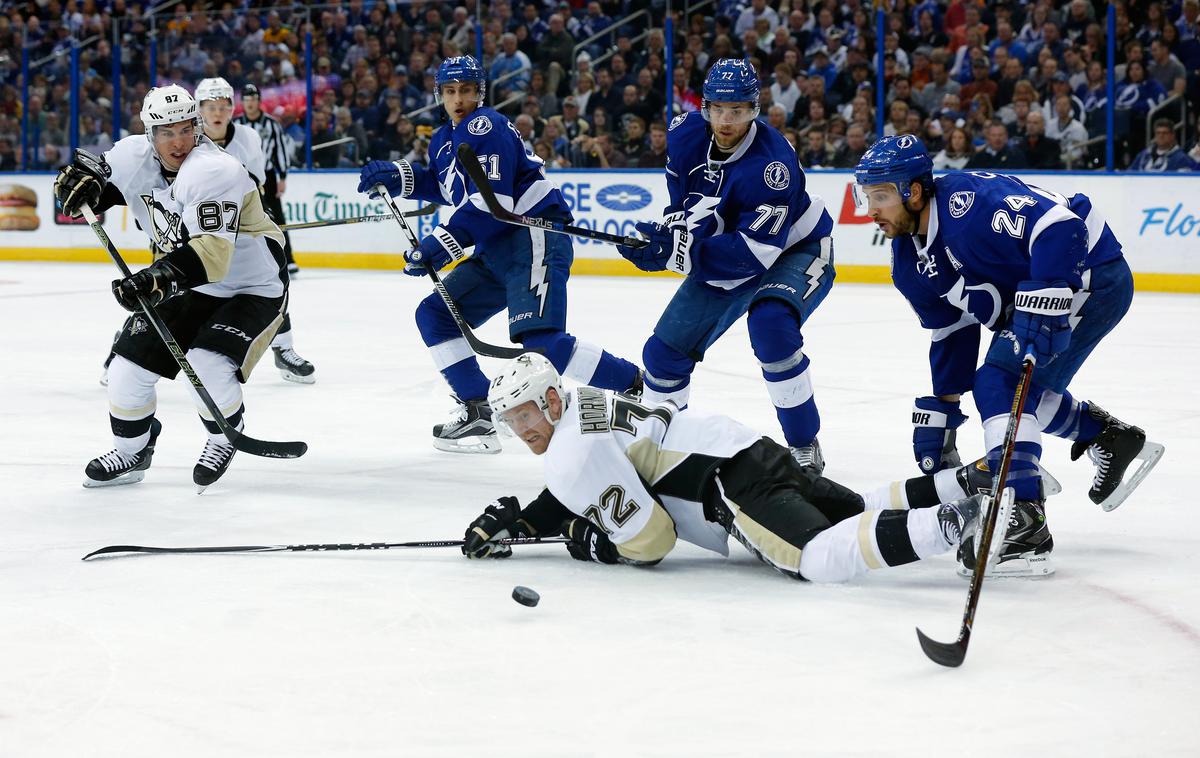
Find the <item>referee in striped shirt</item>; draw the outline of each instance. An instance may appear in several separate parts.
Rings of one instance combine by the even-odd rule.
[[[280,198],[285,192],[289,158],[286,151],[284,132],[278,121],[261,110],[261,96],[257,85],[248,82],[242,89],[243,114],[235,118],[234,122],[254,129],[260,137],[266,160],[264,195],[264,207],[273,220],[282,227],[286,222]],[[289,235],[285,232],[285,253],[290,274],[298,273],[298,267],[295,262]]]

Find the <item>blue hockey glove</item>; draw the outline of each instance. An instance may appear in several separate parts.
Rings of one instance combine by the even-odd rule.
[[[428,274],[424,264],[429,263],[435,270],[440,270],[453,261],[457,261],[466,256],[464,248],[445,227],[438,226],[432,233],[423,239],[416,249],[404,254],[406,265],[403,270],[406,275],[423,276]]]
[[[1073,291],[1063,282],[1026,281],[1019,284],[1014,299],[1014,311],[1012,319],[1012,329],[1024,353],[1032,353],[1038,365],[1046,365],[1068,348],[1071,336],[1069,319],[1073,301]]]
[[[961,459],[956,448],[956,431],[968,418],[960,411],[958,402],[944,401],[936,397],[926,396],[915,399],[912,416],[914,456],[922,472],[929,475],[946,468],[956,468],[961,465]]]
[[[671,238],[670,230],[663,225],[653,222],[640,222],[635,225],[635,229],[643,234],[649,241],[645,247],[638,248],[618,245],[617,249],[620,255],[632,263],[640,270],[652,272],[665,270]]]
[[[356,190],[360,193],[367,193],[369,197],[376,197],[375,187],[382,183],[394,197],[407,197],[413,192],[415,181],[413,170],[411,165],[406,159],[394,162],[374,160],[367,163],[360,171],[360,181]]]

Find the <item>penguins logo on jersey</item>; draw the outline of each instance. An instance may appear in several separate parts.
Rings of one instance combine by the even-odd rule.
[[[952,194],[949,199],[948,203],[950,214],[953,218],[958,219],[963,217],[971,208],[975,197],[975,192],[971,191],[960,191]]]
[[[764,173],[764,180],[768,187],[774,190],[782,190],[788,187],[790,183],[790,173],[786,165],[779,161],[775,161],[766,166]]]
[[[470,134],[478,136],[489,133],[493,125],[486,115],[481,115],[469,121],[467,129]]]
[[[186,240],[186,235],[182,227],[182,220],[180,216],[166,209],[162,205],[155,201],[152,195],[146,194],[140,196],[146,207],[153,226],[152,232],[155,246],[165,252],[171,252],[183,245]]]
[[[672,119],[668,128],[668,131],[674,130],[675,128],[683,123],[687,116],[687,113],[681,113]]]

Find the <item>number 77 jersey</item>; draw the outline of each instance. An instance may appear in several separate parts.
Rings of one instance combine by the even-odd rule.
[[[1091,269],[1122,257],[1121,246],[1088,196],[1079,193],[1070,198],[1026,183],[1015,177],[982,172],[965,172],[936,178],[927,234],[923,244],[916,236],[898,236],[892,243],[892,282],[913,306],[923,327],[933,331],[932,355],[935,394],[953,394],[970,388],[975,354],[968,346],[977,344],[979,324],[995,332],[1007,327],[1017,286],[1024,281],[1062,282],[1076,292],[1084,288],[1085,275]],[[970,361],[952,358],[970,353]],[[1076,297],[1076,309],[1083,303]]]

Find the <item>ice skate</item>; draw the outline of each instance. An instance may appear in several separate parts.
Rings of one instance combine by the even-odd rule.
[[[216,442],[210,437],[206,443],[198,461],[193,470],[193,480],[197,490],[197,494],[201,494],[211,485],[221,478],[226,471],[236,451],[234,447],[226,442]]]
[[[310,384],[315,383],[315,366],[303,358],[290,347],[286,348],[273,347],[274,362],[284,379],[297,383]]]
[[[987,575],[995,577],[1015,577],[1044,576],[1054,573],[1054,568],[1050,556],[1053,549],[1053,538],[1047,526],[1043,502],[1026,500],[1013,502],[1006,521],[998,521],[997,529],[1006,528],[1005,535],[995,534]],[[975,541],[972,537],[964,542],[959,551],[960,575],[970,577],[974,569],[976,556]],[[998,550],[994,543],[999,540]],[[1006,516],[1002,511],[999,518]]]
[[[151,420],[150,437],[146,445],[142,450],[131,456],[123,454],[115,449],[90,461],[85,469],[84,487],[93,488],[131,484],[142,481],[151,463],[157,438],[163,426],[156,418]]]
[[[825,463],[819,442],[818,440],[814,439],[811,444],[803,446],[793,446],[789,448],[792,455],[801,466],[814,469],[817,474],[823,473]]]
[[[978,494],[939,506],[938,513],[939,525],[943,536],[950,545],[960,545],[965,540],[973,536],[978,530],[982,512],[987,502],[983,495]]]
[[[1165,449],[1162,444],[1148,441],[1143,430],[1120,421],[1095,404],[1089,403],[1088,413],[1102,424],[1102,430],[1095,438],[1087,442],[1077,441],[1071,447],[1071,460],[1077,460],[1085,454],[1097,468],[1089,494],[1090,499],[1107,511],[1115,510],[1136,489],[1159,461]],[[1125,473],[1134,460],[1142,460],[1141,464],[1125,482]]]
[[[958,469],[955,473],[959,485],[967,495],[982,494],[991,495],[994,477],[987,464],[986,458],[981,458]],[[1043,499],[1059,494],[1062,490],[1061,484],[1044,468],[1039,465],[1039,474],[1041,482]]]
[[[452,396],[458,405],[446,423],[434,425],[432,432],[434,448],[449,452],[476,454],[480,453],[493,454],[501,452],[501,445],[492,421],[492,411],[486,400],[480,399],[463,402]]]

